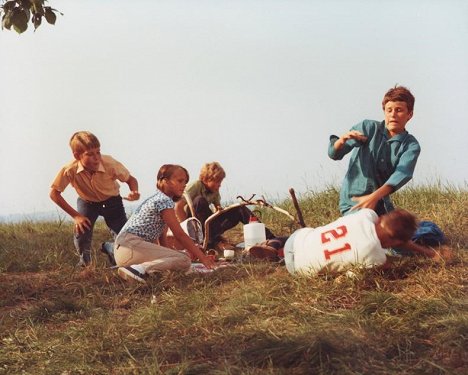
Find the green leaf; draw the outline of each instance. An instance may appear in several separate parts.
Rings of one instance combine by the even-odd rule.
[[[6,14],[9,11],[13,10],[13,7],[14,9],[16,5],[16,1],[8,1],[4,3],[3,6],[2,6]]]
[[[17,2],[20,4],[23,9],[29,8],[28,9],[32,6],[32,4],[30,0],[18,0]]]
[[[34,14],[32,20],[32,21],[34,25],[35,30],[41,25],[42,17],[40,14]]]
[[[12,25],[11,20],[11,14],[10,10],[7,14],[6,12],[5,14],[2,18],[2,27],[6,28],[6,29],[10,30]]]
[[[11,24],[16,32],[21,33],[27,30],[29,18],[28,16],[29,12],[15,8],[12,13],[11,20]]]
[[[56,15],[53,10],[49,7],[45,7],[45,17],[48,23],[54,25],[56,21]]]

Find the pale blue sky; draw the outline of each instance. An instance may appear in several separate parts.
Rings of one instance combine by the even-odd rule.
[[[468,83],[468,2],[460,0],[321,1],[190,1],[50,0],[50,4],[64,13],[53,27],[44,23],[35,33],[30,30],[22,35],[6,31],[0,32],[0,135],[1,215],[56,210],[48,196],[50,184],[60,168],[72,158],[67,141],[76,130],[91,130],[101,139],[103,153],[122,161],[139,181],[142,196],[153,193],[156,172],[163,163],[184,164],[195,179],[203,162],[217,160],[226,168],[227,177],[221,191],[224,199],[231,200],[238,195],[262,194],[271,199],[287,197],[288,187],[294,187],[299,194],[331,184],[338,186],[347,170],[348,158],[340,162],[331,161],[326,153],[330,133],[339,135],[364,118],[382,120],[381,101],[386,90],[398,83],[409,87],[416,97],[415,115],[406,128],[421,142],[422,151],[412,184],[425,184],[436,179],[466,188],[468,177],[466,162]],[[76,192],[69,186],[64,197],[75,206]],[[127,186],[122,185],[122,194],[128,193]]]

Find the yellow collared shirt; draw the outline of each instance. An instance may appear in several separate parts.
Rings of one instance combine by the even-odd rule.
[[[57,175],[52,183],[51,188],[63,192],[70,183],[75,189],[80,198],[87,201],[94,202],[101,202],[119,194],[119,184],[117,180],[124,182],[129,181],[130,173],[122,164],[108,155],[102,155],[102,160],[97,172],[91,173],[84,169],[83,165],[78,160],[74,160],[62,168]]]

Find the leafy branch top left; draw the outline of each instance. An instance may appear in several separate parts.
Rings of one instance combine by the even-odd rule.
[[[0,6],[0,11],[2,30],[4,29],[11,30],[12,28],[18,33],[22,33],[26,31],[30,22],[34,25],[34,31],[41,25],[43,18],[50,24],[54,25],[57,18],[57,13],[63,15],[61,12],[45,4],[48,0],[9,0],[3,2]]]

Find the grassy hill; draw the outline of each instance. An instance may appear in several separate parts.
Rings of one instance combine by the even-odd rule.
[[[424,186],[405,189],[394,196],[395,204],[416,213],[420,219],[435,221],[444,231],[455,256],[449,263],[438,263],[422,258],[402,258],[393,269],[385,271],[367,270],[357,271],[357,277],[291,277],[282,266],[260,262],[239,264],[207,275],[167,273],[152,277],[147,286],[129,284],[119,279],[114,270],[109,269],[104,256],[96,251],[95,266],[84,271],[73,268],[78,259],[74,253],[69,222],[1,224],[0,232],[0,374],[326,374],[464,374],[468,372],[467,351],[468,318],[466,306],[466,285],[468,190],[449,186]],[[299,198],[307,226],[323,225],[339,217],[337,209],[338,192],[332,188],[321,192],[310,192]],[[296,228],[286,217],[271,210],[262,210],[262,218],[274,232],[287,235]],[[95,248],[110,235],[100,222],[95,231]],[[228,233],[233,242],[241,240],[241,227]],[[290,212],[295,212],[290,201],[278,203]]]

